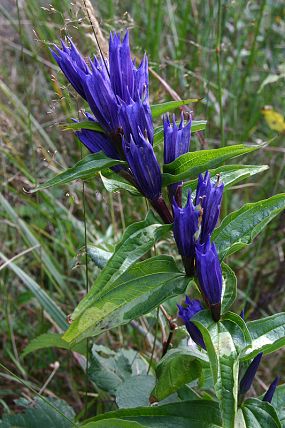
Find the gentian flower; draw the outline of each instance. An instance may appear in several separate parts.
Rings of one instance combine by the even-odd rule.
[[[110,33],[109,46],[110,77],[112,88],[115,94],[128,105],[132,100],[137,101],[140,99],[144,99],[148,98],[148,89],[149,85],[148,72],[148,60],[145,54],[139,67],[136,68],[131,58],[129,43],[129,33],[127,31],[122,42],[121,43],[120,36],[115,33]]]
[[[129,140],[123,138],[123,147],[125,155],[131,171],[135,178],[137,186],[143,195],[148,198],[151,202],[155,203],[161,196],[161,183],[162,185],[160,167],[154,153],[153,148],[147,138],[143,134],[139,128],[138,130],[138,136],[135,141],[131,133]]]
[[[130,104],[122,104],[119,114],[119,119],[122,126],[123,134],[123,150],[131,171],[142,194],[148,198],[155,206],[161,198],[161,192],[162,180],[160,167],[153,149],[153,127],[150,107],[146,101],[139,100]]]
[[[189,190],[188,195],[187,202],[184,208],[180,208],[174,197],[172,205],[174,218],[173,229],[174,236],[178,249],[179,253],[182,257],[186,272],[186,274],[192,276],[194,272],[195,243],[195,235],[198,230],[198,225],[199,211],[196,210],[192,202],[191,197],[191,193]]]
[[[222,289],[222,271],[215,244],[210,242],[210,236],[205,244],[196,243],[196,269],[199,282],[199,286],[207,304],[210,308],[215,321],[219,321],[220,316]]]
[[[147,101],[138,100],[137,102],[133,101],[129,104],[123,103],[120,109],[119,114],[119,119],[123,132],[124,136],[127,141],[130,141],[131,134],[135,142],[139,137],[139,132],[142,132],[145,137],[147,138],[151,145],[153,145],[153,138],[154,132],[152,120],[151,110],[149,105]]]
[[[267,401],[265,402],[271,403],[273,396],[275,392],[275,391],[280,379],[279,377],[276,377],[271,384],[268,389],[264,396],[262,401]]]
[[[95,117],[106,132],[112,135],[117,134],[120,127],[118,120],[118,113],[122,102],[129,104],[131,100],[148,99],[148,61],[145,55],[139,67],[136,68],[131,58],[129,43],[129,35],[127,31],[122,43],[119,35],[115,33],[110,35],[109,50],[109,60],[95,57],[93,61],[89,60],[90,64],[89,67],[83,57],[69,38],[70,48],[62,41],[62,50],[55,45],[55,50],[50,51],[67,78],[79,94],[88,102]]]
[[[191,122],[192,124],[191,115],[188,122],[184,126],[184,116],[182,112],[181,116],[181,120],[179,126],[176,125],[175,116],[173,114],[173,123],[171,124],[170,120],[168,115],[164,117],[163,121],[164,131],[164,163],[167,164],[173,162],[177,158],[182,155],[188,152],[190,148],[191,130]]]
[[[70,38],[68,36],[68,40],[70,44],[69,48],[61,39],[62,49],[54,45],[55,50],[51,50],[52,55],[58,64],[64,74],[69,81],[77,92],[85,99],[86,99],[84,88],[84,83],[87,75],[91,75],[91,71],[83,57],[77,49]]]
[[[191,131],[191,127],[192,121],[191,116],[187,123],[184,126],[184,115],[185,114],[181,113],[181,120],[179,126],[176,125],[175,116],[173,114],[173,121],[172,126],[168,115],[165,116],[163,120],[164,132],[164,163],[167,164],[173,162],[177,158],[185,153],[189,152],[190,147]],[[181,186],[182,182],[176,183],[168,186],[169,198],[172,201],[173,196],[177,196],[176,199],[179,205],[181,206],[181,195],[176,195],[177,190],[180,189],[182,190]]]
[[[185,302],[186,306],[177,305],[179,310],[178,314],[181,319],[183,319],[184,323],[189,334],[191,338],[196,344],[200,346],[204,349],[206,349],[206,347],[201,333],[194,323],[190,319],[197,313],[204,309],[199,301],[200,300],[191,300],[187,295]]]
[[[87,148],[91,153],[96,153],[102,151],[109,157],[115,159],[120,159],[120,156],[117,150],[110,137],[106,134],[102,132],[99,132],[83,128],[79,131],[74,132],[79,139]],[[95,118],[90,114],[86,113],[87,119],[92,122],[96,122]]]
[[[245,394],[250,388],[252,384],[254,378],[259,366],[262,356],[263,352],[260,352],[253,360],[250,364],[240,382],[239,389],[240,394]]]
[[[127,179],[133,184],[148,198],[155,209],[167,223],[172,223],[172,217],[161,195],[161,189],[162,181],[160,167],[153,150],[153,128],[151,112],[148,97],[148,64],[146,55],[137,69],[131,58],[128,31],[123,40],[115,33],[110,35],[109,50],[109,62],[105,59],[95,57],[93,61],[89,60],[89,67],[70,39],[70,49],[63,42],[63,49],[56,48],[56,52],[52,52],[55,59],[68,79],[81,96],[86,99],[95,117],[87,116],[89,120],[96,120],[104,130],[102,134],[91,130],[83,129],[77,133],[78,137],[91,152],[97,152],[101,150],[108,156],[117,159],[127,160],[130,168],[114,167],[113,169],[124,173]]]
[[[210,173],[207,171],[204,176],[204,178],[202,174],[199,175],[195,201],[195,205],[200,205],[202,209],[202,218],[200,238],[200,243],[206,243],[209,235],[211,235],[217,223],[219,217],[224,186],[218,179],[216,183],[212,183],[210,177]]]

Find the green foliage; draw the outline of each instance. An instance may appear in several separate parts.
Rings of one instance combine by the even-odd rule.
[[[197,99],[192,98],[192,99],[183,100],[179,101],[171,101],[154,105],[151,105],[151,108],[152,116],[154,119],[160,116],[165,113],[175,110],[182,106],[200,101],[201,100]]]
[[[251,321],[247,323],[248,329],[252,338],[252,343],[251,347],[247,350],[246,355],[242,357],[244,360],[250,359],[262,351],[265,355],[279,349],[285,345],[285,313],[279,313],[274,315],[257,320]]]
[[[272,428],[281,428],[279,420],[275,410],[270,404],[266,402],[262,402],[256,399],[249,399],[243,403],[237,414],[236,425],[246,428],[261,428],[265,427]]]
[[[223,258],[243,248],[252,242],[255,237],[262,231],[271,220],[284,210],[285,206],[285,194],[279,194],[267,199],[254,203],[247,204],[238,210],[233,212],[226,217],[218,228],[213,232],[213,239],[216,245],[220,257]]]
[[[33,401],[22,399],[18,400],[18,404],[25,409],[24,413],[16,415],[5,415],[0,423],[0,428],[40,428],[52,428],[70,428],[75,426],[74,418],[75,414],[73,410],[65,401],[53,398],[43,399],[36,396]]]
[[[124,164],[123,161],[108,158],[104,153],[101,152],[97,153],[88,155],[77,163],[72,167],[67,169],[61,173],[34,188],[29,191],[31,193],[54,186],[68,183],[75,180],[82,179],[86,180],[92,178],[97,173],[107,168],[120,164]]]
[[[156,407],[141,407],[137,409],[122,409],[118,411],[108,413],[104,415],[100,415],[89,421],[86,421],[83,427],[88,428],[92,428],[91,422],[100,420],[106,422],[111,419],[120,419],[128,421],[131,420],[139,423],[146,427],[163,426],[166,428],[173,428],[174,426],[178,426],[182,428],[197,428],[222,427],[219,410],[217,403],[209,400],[199,400],[197,401],[187,401],[167,404]]]
[[[84,311],[80,306],[80,312],[75,313],[76,317],[69,328],[65,333],[63,339],[69,342],[74,341],[78,342],[87,337],[94,336],[117,326],[125,324],[136,318],[149,312],[168,298],[183,293],[185,290],[189,281],[178,269],[173,259],[167,256],[156,256],[145,261],[137,263],[113,282],[111,289],[98,294],[99,298],[91,292],[84,301]]]
[[[171,225],[163,225],[156,220],[152,213],[149,213],[145,220],[131,225],[127,228],[119,244],[117,245],[113,254],[96,280],[87,296],[83,299],[75,310],[72,316],[72,320],[77,317],[98,298],[113,288],[113,283],[148,251],[152,248],[156,241],[166,236],[171,229]]]
[[[202,332],[204,341],[207,349],[215,387],[216,394],[220,404],[222,418],[224,427],[233,427],[237,410],[239,365],[238,358],[242,349],[250,344],[250,338],[243,322],[239,316],[230,316],[224,317],[224,321],[214,322],[208,311],[202,311],[193,317],[193,321]]]
[[[196,178],[198,174],[207,170],[218,167],[220,165],[225,161],[251,152],[260,148],[260,146],[255,146],[249,147],[241,144],[239,145],[231,146],[224,148],[212,149],[186,153],[175,160],[172,163],[164,165],[163,184],[167,185],[178,182],[184,179],[191,179]]]
[[[151,393],[151,397],[150,398],[151,402],[161,401],[162,400],[178,390],[182,386],[199,378],[203,367],[208,366],[208,358],[206,354],[195,349],[178,347],[168,352],[160,361],[156,369],[156,383],[155,387]]]

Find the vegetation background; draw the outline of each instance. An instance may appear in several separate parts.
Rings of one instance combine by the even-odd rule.
[[[67,83],[55,64],[49,51],[50,44],[69,34],[85,56],[99,53],[87,15],[84,1],[0,0],[0,171],[1,180],[0,209],[0,333],[0,412],[17,410],[14,398],[33,396],[32,387],[39,391],[44,384],[44,394],[65,398],[78,413],[83,407],[87,392],[91,414],[116,408],[112,396],[88,381],[72,355],[66,351],[44,350],[21,358],[21,352],[30,341],[40,334],[55,329],[53,321],[38,305],[40,289],[44,289],[65,314],[69,314],[84,294],[88,280],[90,284],[97,275],[91,262],[86,276],[85,259],[82,255],[86,237],[88,242],[103,249],[112,249],[127,225],[144,217],[147,208],[140,198],[132,198],[125,192],[108,193],[99,176],[84,184],[79,182],[30,195],[25,191],[67,166],[71,166],[85,154],[84,150],[71,132],[63,131],[60,124],[81,114],[83,103]],[[103,36],[107,38],[110,31],[130,29],[132,51],[138,59],[147,51],[151,68],[151,102],[171,100],[175,91],[182,99],[201,97],[203,101],[194,105],[194,117],[208,120],[206,132],[192,139],[192,150],[243,142],[268,141],[275,137],[269,146],[242,159],[244,163],[269,165],[270,169],[227,192],[224,200],[223,213],[236,209],[246,202],[253,202],[283,191],[285,184],[285,136],[269,128],[261,113],[266,104],[283,115],[285,104],[284,88],[285,66],[285,9],[283,0],[237,1],[176,1],[172,0],[93,1],[94,10]],[[273,221],[259,237],[254,245],[231,257],[230,262],[239,279],[239,299],[236,311],[246,307],[246,317],[250,319],[284,310],[284,288],[285,278],[284,261],[285,227],[283,214]],[[144,357],[150,357],[152,346],[143,332],[157,333],[155,315],[139,320],[134,324],[116,329],[101,336],[98,343],[115,350],[123,348],[139,350]],[[272,370],[284,376],[284,352],[280,351],[270,361],[271,366],[258,381],[268,384],[273,376]],[[171,241],[162,244],[155,250],[165,252],[172,251]],[[175,316],[175,304],[170,309]]]

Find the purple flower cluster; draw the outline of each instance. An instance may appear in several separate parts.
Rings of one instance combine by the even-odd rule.
[[[213,184],[208,173],[199,176],[194,204],[189,191],[186,206],[182,208],[181,200],[182,182],[168,185],[168,192],[172,206],[172,214],[162,196],[162,179],[161,170],[153,148],[154,132],[149,97],[148,59],[145,55],[138,68],[132,60],[129,43],[128,31],[123,39],[115,33],[110,35],[108,60],[103,57],[85,60],[69,37],[67,45],[63,40],[61,48],[55,46],[51,53],[66,77],[77,92],[88,104],[92,113],[86,113],[87,121],[99,123],[103,132],[87,129],[82,129],[76,133],[81,142],[93,153],[102,151],[109,157],[126,161],[127,166],[114,166],[113,170],[127,178],[146,197],[165,222],[173,224],[174,235],[187,275],[193,275],[196,271],[201,292],[207,305],[211,308],[214,319],[219,319],[222,285],[221,268],[214,244],[210,242],[210,236],[216,225],[219,215],[224,185],[219,182]],[[182,113],[180,123],[176,123],[175,115],[172,120],[166,115],[163,120],[164,138],[164,164],[170,163],[190,150],[192,115]]]
[[[86,113],[87,120],[98,122],[104,132],[100,132],[84,129],[76,133],[81,142],[93,153],[102,151],[110,158],[126,160],[128,164],[128,168],[123,168],[130,180],[153,205],[158,207],[158,212],[163,205],[161,201],[161,189],[162,183],[160,167],[153,149],[153,137],[154,133],[148,91],[149,86],[148,69],[148,61],[145,55],[141,63],[137,68],[131,57],[128,31],[122,41],[116,33],[110,35],[109,48],[109,60],[102,58],[95,58],[86,62],[69,37],[69,46],[62,41],[62,48],[55,46],[51,53],[66,77],[80,96],[86,100],[93,114]],[[123,167],[114,167],[115,171],[120,171]],[[164,215],[164,219],[171,220],[170,216]]]
[[[174,196],[172,205],[174,218],[174,237],[187,274],[192,276],[196,273],[200,290],[206,304],[211,310],[214,321],[218,321],[220,317],[222,290],[222,271],[215,244],[211,242],[211,235],[217,223],[219,217],[224,185],[221,183],[219,177],[216,182],[212,182],[208,170],[204,176],[200,173],[196,191],[196,195],[193,202],[191,198],[191,192],[188,193],[188,198],[185,207],[179,206]]]

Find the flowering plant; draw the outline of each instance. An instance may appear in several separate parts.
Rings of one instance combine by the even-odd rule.
[[[101,265],[102,270],[88,293],[79,303],[69,318],[70,324],[60,339],[71,351],[87,339],[134,320],[159,307],[169,323],[169,336],[162,343],[162,358],[155,365],[151,358],[147,374],[137,377],[138,384],[142,381],[151,406],[123,409],[96,417],[84,423],[85,428],[96,426],[99,420],[107,426],[117,426],[115,420],[123,420],[122,426],[138,426],[244,427],[281,427],[278,409],[271,404],[278,381],[274,380],[263,397],[246,399],[262,357],[281,347],[285,342],[284,330],[285,314],[281,313],[260,320],[245,322],[244,312],[239,315],[230,311],[237,294],[237,281],[234,273],[224,260],[228,256],[249,245],[267,224],[285,208],[285,194],[276,195],[262,201],[246,205],[226,216],[218,226],[223,194],[234,183],[265,170],[266,166],[246,165],[224,165],[225,161],[261,149],[261,145],[246,146],[241,144],[210,150],[191,151],[191,135],[205,127],[205,121],[194,121],[187,109],[183,111],[179,120],[170,112],[194,100],[150,105],[147,55],[137,67],[131,56],[128,31],[123,39],[116,33],[110,35],[108,59],[103,57],[85,60],[70,39],[60,47],[54,46],[52,54],[68,81],[88,105],[86,120],[68,125],[91,153],[74,166],[38,186],[34,191],[78,179],[90,179],[97,173],[111,170],[116,176],[116,189],[124,188],[148,200],[151,210],[145,219],[129,226],[112,254],[107,255]],[[160,239],[171,236],[172,230],[179,258],[161,254],[141,260]],[[176,296],[178,309],[169,316],[162,304]],[[175,348],[171,343],[176,329],[185,333]],[[158,160],[158,150],[164,141],[163,167]],[[162,117],[162,125],[154,129],[154,120]],[[171,403],[159,404],[170,395],[173,399]],[[180,319],[183,326],[177,326],[176,319]]]

